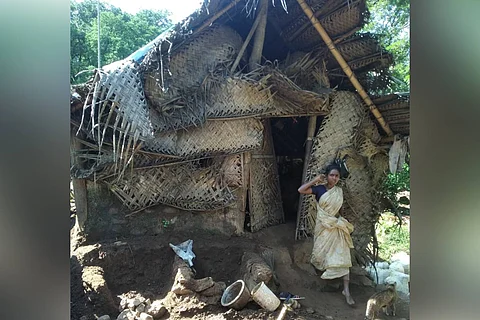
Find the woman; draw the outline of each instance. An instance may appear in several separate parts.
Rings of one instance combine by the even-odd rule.
[[[352,305],[355,303],[350,294],[349,287],[349,268],[352,266],[350,252],[350,248],[353,248],[353,243],[350,235],[353,230],[353,226],[344,217],[338,216],[343,202],[343,191],[337,184],[340,178],[340,167],[336,165],[329,165],[325,172],[326,176],[322,174],[316,177],[311,181],[304,184],[297,191],[303,194],[313,194],[316,196],[317,206],[316,220],[314,232],[314,244],[311,259],[311,263],[319,270],[325,270],[321,277],[323,279],[333,279],[343,277],[344,287],[342,293],[345,297],[348,304]],[[317,187],[313,185],[320,183]]]

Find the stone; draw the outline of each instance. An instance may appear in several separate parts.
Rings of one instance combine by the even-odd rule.
[[[139,320],[153,320],[153,317],[150,315],[146,313],[141,313],[139,317]]]
[[[213,286],[203,291],[199,292],[201,295],[209,297],[212,296],[222,295],[222,294],[226,288],[226,284],[223,282],[216,282]]]
[[[88,317],[87,316],[84,316],[80,317],[80,320],[88,320]]]
[[[96,320],[111,320],[110,316],[108,315],[104,315],[100,317]]]
[[[315,310],[312,308],[307,308],[306,311],[307,313],[311,314],[315,313]]]
[[[147,310],[146,312],[151,315],[155,319],[162,317],[166,312],[167,311],[164,305],[162,300],[155,300],[157,301],[153,301],[150,306]]]
[[[333,316],[326,316],[325,318],[328,320],[333,320],[334,319]]]
[[[130,309],[134,309],[139,305],[145,301],[145,298],[141,297],[136,297],[132,299],[129,299],[127,303],[127,307]]]
[[[136,307],[135,311],[139,313],[143,313],[146,309],[146,305],[145,303],[141,303]]]
[[[395,261],[391,263],[389,267],[390,270],[395,271],[402,273],[405,273],[405,270],[403,264],[399,261]]]
[[[136,313],[129,309],[125,309],[118,315],[117,320],[135,320]]]

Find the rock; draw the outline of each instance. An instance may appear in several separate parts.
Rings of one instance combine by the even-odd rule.
[[[333,320],[334,319],[333,316],[326,316],[325,318],[329,320]]]
[[[139,305],[145,301],[145,298],[136,296],[138,297],[132,298],[134,299],[129,299],[127,303],[127,307],[132,310],[136,308]]]
[[[150,315],[146,313],[141,313],[139,317],[139,320],[153,320],[153,317]]]
[[[404,266],[406,265],[410,265],[410,256],[406,253],[402,251],[393,255],[390,260],[393,262],[396,261],[400,261]]]
[[[167,311],[164,305],[162,300],[155,300],[157,301],[153,301],[150,306],[147,310],[146,312],[151,315],[155,319],[162,317],[166,312]]]
[[[143,313],[146,309],[146,305],[145,303],[141,303],[136,307],[135,311],[138,313]]]
[[[390,270],[399,272],[404,273],[405,273],[404,267],[402,263],[399,261],[395,261],[391,263],[389,267]]]
[[[114,312],[116,308],[113,298],[110,291],[104,278],[104,271],[101,267],[95,266],[85,266],[82,271],[82,280],[85,294],[89,300],[95,304],[104,306],[106,312]]]
[[[387,262],[376,262],[375,265],[377,269],[388,269],[389,267],[389,263]]]
[[[315,310],[312,308],[307,308],[306,311],[307,313],[311,314],[315,313]]]
[[[125,309],[118,315],[117,320],[135,320],[136,313],[129,309]]]
[[[215,283],[211,277],[205,277],[207,278],[197,279],[187,279],[189,280],[183,284],[186,288],[196,292],[200,292],[208,289],[214,286]]]
[[[80,320],[86,320],[89,318],[87,316],[84,316],[80,317]]]
[[[110,316],[108,315],[104,315],[100,317],[96,320],[111,320]]]
[[[199,292],[201,295],[209,297],[210,296],[222,295],[224,291],[226,288],[226,284],[223,282],[215,282],[215,284],[211,287],[203,291]]]

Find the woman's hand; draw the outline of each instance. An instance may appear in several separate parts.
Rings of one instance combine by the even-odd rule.
[[[316,183],[324,183],[326,180],[326,176],[323,174],[319,174],[321,175],[316,176],[312,181]]]

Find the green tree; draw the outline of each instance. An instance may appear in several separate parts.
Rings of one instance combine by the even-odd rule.
[[[364,31],[371,32],[379,35],[380,42],[387,50],[393,54],[395,64],[390,69],[390,74],[393,81],[390,87],[391,90],[397,92],[409,92],[410,72],[410,0],[367,0],[367,4],[370,11],[370,22],[364,27]]]
[[[164,10],[160,11],[143,10],[134,15],[124,12],[120,8],[100,2],[100,50],[102,66],[124,58],[156,37],[172,25],[168,12]],[[86,81],[91,74],[86,73],[76,76],[79,72],[86,70],[93,70],[97,65],[98,48],[97,39],[98,35],[97,22],[97,0],[90,0],[78,1],[72,0],[70,21],[71,33],[71,75],[72,83],[81,83]]]

